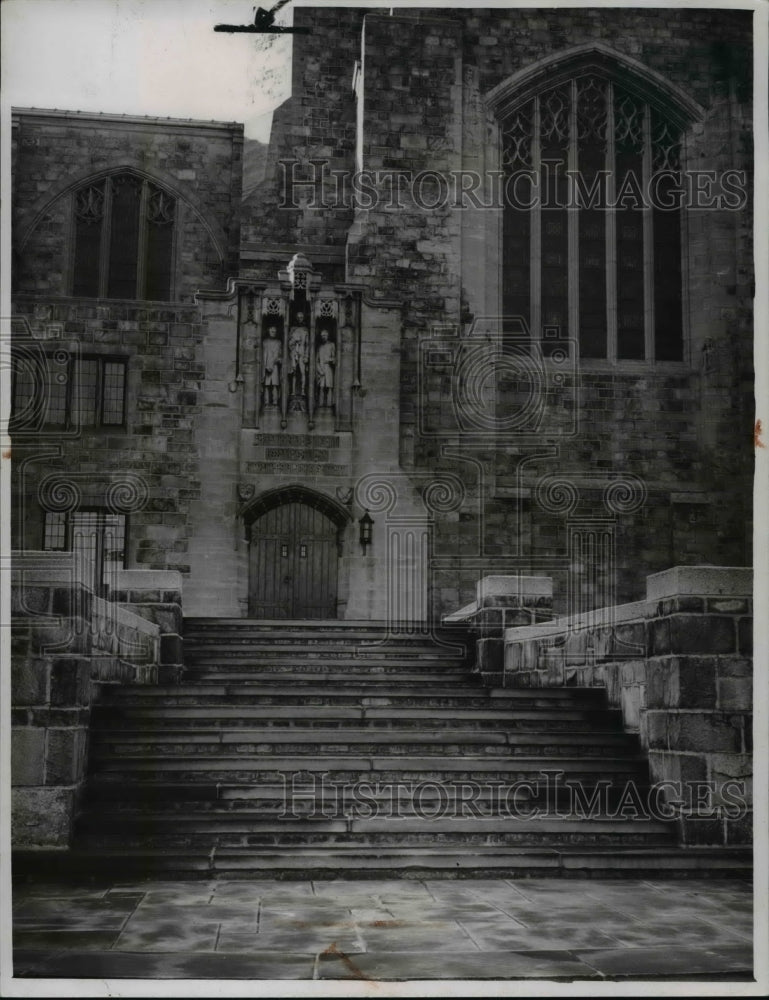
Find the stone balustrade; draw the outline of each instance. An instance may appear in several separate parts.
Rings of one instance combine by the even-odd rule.
[[[12,728],[12,842],[26,847],[68,847],[87,771],[88,733],[91,706],[103,684],[153,684],[174,674],[181,662],[181,574],[150,571],[122,571],[118,582],[125,590],[103,598],[92,591],[93,567],[80,555],[69,552],[15,552],[12,561],[12,668],[11,672]],[[132,602],[124,607],[116,600],[127,594]]]
[[[704,567],[677,567],[648,577],[646,600],[543,623],[504,629],[503,685],[519,687],[602,686],[607,689],[609,704],[621,710],[626,730],[638,733],[643,750],[648,754],[652,782],[659,783],[671,813],[678,818],[682,843],[737,844],[751,841],[752,662],[752,573],[748,568]]]

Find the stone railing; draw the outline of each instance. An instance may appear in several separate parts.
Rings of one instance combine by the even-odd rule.
[[[465,626],[475,642],[475,670],[489,686],[503,682],[504,659],[504,636],[506,628],[527,626],[552,620],[552,578],[537,576],[496,575],[483,577],[477,584],[475,601],[442,619],[445,626]]]
[[[180,576],[142,572],[130,594],[144,596],[127,607],[93,593],[93,567],[74,553],[25,552],[12,556],[12,654],[11,677],[12,729],[12,842],[21,847],[68,847],[86,776],[90,710],[102,684],[154,684],[163,678],[167,658],[173,675],[181,656],[179,633],[181,592]],[[157,606],[179,608],[179,613],[162,620]],[[158,577],[152,590],[150,577]]]
[[[146,570],[133,569],[118,571],[115,575],[111,600],[158,626],[159,634],[158,674],[161,683],[176,682],[180,680],[183,667],[183,637],[182,578],[180,572],[165,570]]]
[[[638,733],[643,748],[648,754],[652,781],[659,785],[670,815],[678,818],[682,843],[741,844],[751,840],[752,660],[752,573],[748,568],[678,567],[647,577],[647,600],[535,625],[504,629],[504,686],[533,687],[573,685],[606,687],[610,705],[621,709],[626,730]]]

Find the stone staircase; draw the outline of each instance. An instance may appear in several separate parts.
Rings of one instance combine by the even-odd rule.
[[[185,624],[185,675],[181,685],[108,689],[92,714],[89,783],[69,863],[89,872],[163,877],[272,878],[411,876],[493,876],[668,873],[744,873],[748,861],[741,852],[677,847],[672,824],[631,814],[648,789],[648,768],[635,737],[622,731],[620,712],[607,708],[602,688],[484,689],[469,672],[462,647],[409,637],[387,639],[385,630],[367,624],[188,619]]]

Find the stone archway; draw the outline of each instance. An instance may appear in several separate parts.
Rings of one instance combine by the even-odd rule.
[[[332,619],[337,617],[338,566],[343,531],[350,518],[346,510],[331,499],[302,486],[290,486],[273,490],[255,499],[244,512],[249,549],[249,617],[265,619]]]

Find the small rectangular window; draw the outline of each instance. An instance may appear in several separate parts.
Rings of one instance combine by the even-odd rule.
[[[92,426],[98,423],[98,387],[100,362],[96,359],[83,358],[74,367],[75,378],[73,379],[72,394],[72,402],[74,414],[74,421],[77,426]]]
[[[103,370],[102,415],[102,422],[105,426],[122,425],[124,421],[125,383],[125,362],[104,362]]]
[[[47,512],[45,516],[44,535],[44,542],[43,547],[45,551],[61,551],[66,549],[66,514],[58,512]]]
[[[30,372],[20,367],[13,380],[13,410],[11,422],[17,414],[22,416],[34,406],[37,393],[43,397],[38,400],[45,426],[65,428],[106,427],[122,426],[125,422],[126,361],[93,357],[84,357],[56,364],[51,357],[42,371],[39,384]]]
[[[125,566],[126,516],[102,510],[86,510],[67,513],[47,511],[45,515],[43,547],[45,551],[70,551],[81,563],[80,568],[85,579],[92,579],[95,586],[114,585],[114,573]]]

